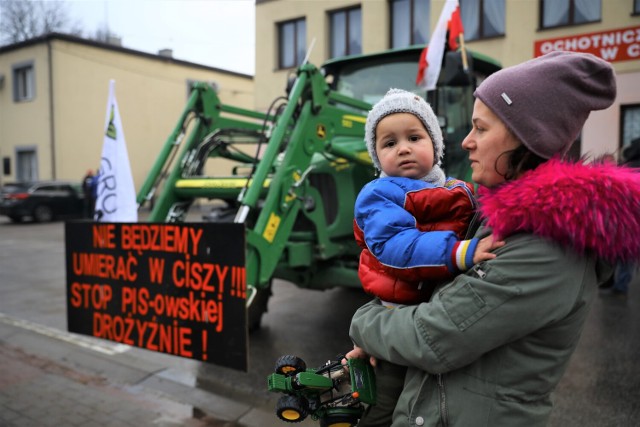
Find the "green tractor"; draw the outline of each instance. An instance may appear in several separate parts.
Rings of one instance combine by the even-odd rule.
[[[276,360],[275,371],[268,378],[268,391],[283,393],[276,405],[276,415],[283,421],[293,423],[300,422],[310,415],[313,420],[319,420],[321,427],[356,425],[367,405],[373,405],[376,401],[375,375],[372,366],[364,359],[347,359],[346,365],[342,365],[342,357],[338,356],[335,361],[329,361],[322,367],[315,369],[307,369],[305,361],[296,356],[286,355]]]
[[[246,250],[246,272],[248,319],[249,331],[258,328],[269,298],[273,278],[283,279],[303,288],[360,287],[357,272],[359,249],[353,237],[353,207],[360,188],[376,176],[364,144],[364,124],[370,107],[392,87],[406,89],[426,97],[441,119],[446,145],[445,168],[446,174],[465,179],[467,171],[466,158],[459,145],[469,129],[476,81],[501,68],[494,61],[480,55],[468,53],[469,71],[463,71],[460,52],[447,53],[437,90],[426,93],[414,84],[421,47],[413,47],[331,60],[319,68],[309,63],[302,64],[286,88],[286,97],[276,99],[267,112],[246,110],[221,103],[215,91],[207,84],[197,83],[174,130],[167,140],[137,197],[138,205],[153,202],[149,222],[182,222],[196,199],[207,199],[212,206],[207,221],[244,223]]]

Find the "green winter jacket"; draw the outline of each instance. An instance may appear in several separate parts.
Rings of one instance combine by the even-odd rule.
[[[613,243],[607,238],[594,238],[611,227],[620,227],[618,216],[628,214],[640,206],[640,182],[633,187],[635,201],[627,202],[627,184],[618,193],[610,191],[600,207],[595,188],[578,188],[584,195],[568,194],[572,187],[588,185],[581,181],[577,185],[570,169],[564,177],[567,190],[547,198],[540,192],[551,175],[555,187],[564,164],[550,164],[548,168],[539,167],[534,175],[518,179],[518,198],[512,185],[480,198],[489,206],[482,213],[493,228],[481,228],[475,236],[481,239],[493,231],[507,243],[496,251],[496,259],[480,263],[437,291],[430,302],[390,310],[373,301],[360,308],[353,317],[350,332],[353,342],[375,357],[409,367],[404,387],[393,416],[393,426],[533,427],[546,425],[552,406],[551,395],[561,378],[576,346],[598,284],[612,274],[611,263],[627,256],[639,256],[640,247],[630,239]],[[601,166],[597,169],[584,167],[584,175],[591,179],[589,185],[600,186],[606,175],[617,172]],[[561,206],[554,212],[549,212],[549,207],[567,197],[574,210]],[[529,179],[535,194],[530,197],[524,179]],[[639,236],[640,225],[636,224],[631,236]],[[622,235],[611,228],[612,240]],[[598,215],[606,215],[608,221],[601,221]],[[611,249],[617,245],[624,245],[624,249]]]

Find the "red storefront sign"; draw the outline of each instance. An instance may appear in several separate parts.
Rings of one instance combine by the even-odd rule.
[[[640,26],[631,27],[604,31],[536,41],[534,45],[534,58],[553,51],[572,51],[590,53],[602,58],[610,62],[624,61],[629,60],[640,60]]]

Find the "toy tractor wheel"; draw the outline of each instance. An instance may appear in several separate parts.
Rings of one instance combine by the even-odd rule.
[[[294,423],[303,421],[308,416],[308,401],[303,397],[284,395],[278,401],[276,407],[276,414],[282,421]]]
[[[320,427],[351,427],[356,426],[364,410],[363,406],[359,406],[355,407],[344,407],[330,408],[320,420]]]
[[[302,371],[306,371],[306,363],[300,358],[296,356],[290,355],[284,355],[277,359],[275,367],[275,372],[287,376],[292,376]]]
[[[320,427],[352,427],[357,425],[359,420],[358,416],[342,414],[340,415],[330,415],[320,420]]]

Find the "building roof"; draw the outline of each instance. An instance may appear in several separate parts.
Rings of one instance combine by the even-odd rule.
[[[209,66],[192,62],[176,59],[172,57],[144,52],[120,46],[63,33],[52,32],[47,34],[9,45],[0,46],[0,54],[40,44],[43,44],[54,40],[58,40],[90,46],[100,49],[109,50],[125,54],[143,57],[153,60],[164,62],[168,62],[186,66],[193,67],[244,78],[253,79],[252,75],[232,71]]]

